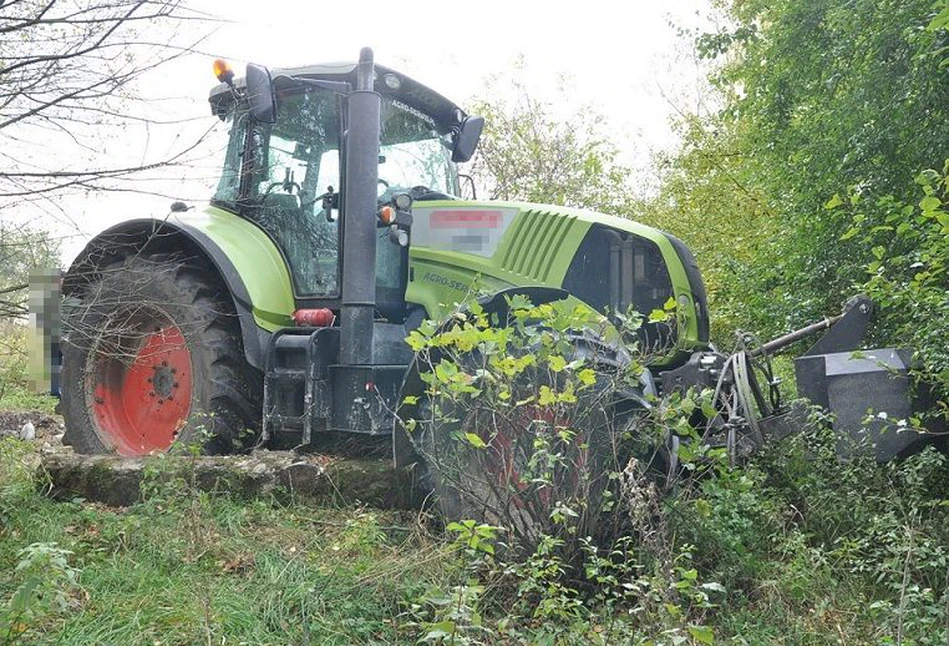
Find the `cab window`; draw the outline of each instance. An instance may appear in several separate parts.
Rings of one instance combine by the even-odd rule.
[[[277,122],[272,125],[255,123],[249,130],[250,143],[254,148],[254,166],[250,172],[248,193],[241,212],[259,224],[277,243],[287,260],[298,297],[333,298],[339,296],[339,224],[334,211],[331,218],[323,210],[321,197],[328,189],[339,190],[339,116],[337,99],[329,91],[292,92],[281,96]]]

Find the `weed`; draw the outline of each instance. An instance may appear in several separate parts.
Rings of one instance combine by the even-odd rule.
[[[18,552],[19,560],[15,568],[15,574],[20,583],[0,614],[0,644],[8,646],[22,640],[28,632],[35,629],[48,617],[65,613],[75,602],[74,596],[78,588],[79,571],[69,564],[69,558],[74,552],[60,548],[56,543],[33,543]]]

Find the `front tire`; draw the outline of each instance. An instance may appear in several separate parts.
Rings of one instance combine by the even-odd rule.
[[[131,257],[100,271],[98,278],[85,285],[77,298],[64,303],[64,327],[62,409],[66,423],[64,442],[80,453],[117,453],[124,456],[138,456],[169,449],[176,444],[200,444],[207,453],[229,453],[241,447],[259,427],[262,378],[244,359],[240,329],[234,309],[225,289],[213,274],[194,261],[172,254]]]
[[[442,356],[422,360],[418,355],[402,389],[411,402],[400,409],[401,427],[396,427],[396,454],[404,456],[401,462],[412,467],[420,488],[433,492],[440,513],[447,521],[469,520],[507,527],[519,545],[533,548],[544,534],[555,535],[564,529],[557,515],[577,514],[572,523],[581,536],[596,535],[605,529],[603,513],[607,489],[614,486],[609,474],[620,471],[628,463],[635,441],[622,438],[646,403],[642,397],[617,400],[617,372],[621,367],[598,364],[594,352],[578,346],[572,358],[588,357],[590,366],[599,366],[597,383],[581,392],[574,404],[538,405],[538,396],[541,386],[558,387],[558,377],[545,369],[526,371],[512,386],[511,402],[535,402],[507,407],[492,398],[436,396],[422,373],[433,370]],[[452,358],[467,374],[477,374],[483,366],[481,356],[476,351]]]

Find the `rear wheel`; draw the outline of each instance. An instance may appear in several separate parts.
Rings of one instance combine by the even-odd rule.
[[[71,299],[64,308],[64,328],[62,409],[67,427],[64,441],[80,453],[114,452],[128,457],[169,449],[176,443],[200,443],[207,453],[227,453],[241,447],[259,427],[262,378],[244,360],[239,324],[231,303],[219,281],[199,265],[176,255],[134,256],[102,270],[98,279],[87,285],[77,299]]]

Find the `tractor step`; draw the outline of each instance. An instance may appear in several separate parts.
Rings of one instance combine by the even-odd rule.
[[[406,334],[403,325],[376,322],[374,332],[373,365],[349,366],[339,364],[339,327],[297,327],[278,330],[271,339],[266,360],[263,408],[263,441],[281,446],[310,445],[320,433],[335,432],[381,435],[392,431],[399,389],[412,356],[403,340]]]

